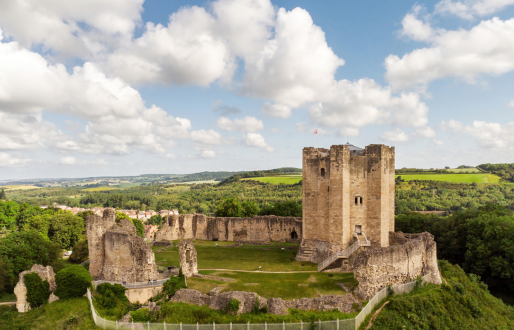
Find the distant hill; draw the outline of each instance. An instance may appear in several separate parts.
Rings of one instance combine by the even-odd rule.
[[[239,179],[247,178],[260,177],[273,176],[289,174],[297,173],[301,174],[303,169],[291,167],[284,167],[270,170],[263,170],[244,172],[238,173],[231,176],[219,183],[219,185],[223,185],[234,182],[241,180]]]

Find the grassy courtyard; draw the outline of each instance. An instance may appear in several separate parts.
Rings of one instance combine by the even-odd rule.
[[[353,277],[353,273],[337,273],[333,274],[323,273],[272,273],[221,271],[200,271],[201,274],[210,275],[218,277],[233,278],[235,282],[225,282],[207,279],[197,278],[188,278],[188,288],[197,290],[206,294],[215,287],[224,287],[222,292],[231,291],[249,291],[254,292],[266,298],[279,297],[287,300],[305,298],[312,298],[317,297],[319,293],[323,295],[332,294],[340,295],[347,293],[335,283],[342,283],[352,289],[357,286],[357,282]]]
[[[211,290],[217,287],[224,288],[221,292],[232,291],[248,291],[255,292],[266,298],[279,297],[286,299],[298,299],[304,297],[316,297],[320,294],[342,294],[346,292],[335,283],[342,283],[351,289],[355,288],[358,284],[351,273],[340,273],[330,274],[317,272],[317,265],[309,262],[299,262],[295,260],[298,244],[273,242],[269,245],[243,245],[238,247],[234,246],[234,242],[218,242],[195,240],[194,244],[198,255],[198,268],[200,274],[235,279],[231,282],[201,278],[188,278],[188,287],[206,294]],[[179,266],[178,246],[165,248],[161,247],[153,247],[158,265],[163,266]],[[260,272],[258,266],[262,266]]]
[[[299,262],[295,260],[298,244],[285,243],[279,244],[275,242],[271,243],[273,245],[243,245],[238,247],[232,246],[227,248],[235,242],[217,242],[196,240],[194,244],[198,254],[198,269],[215,269],[244,270],[257,271],[261,265],[261,271],[270,271],[274,272],[287,271],[317,271],[317,265],[309,262]],[[174,247],[165,248],[159,247],[152,247],[155,253],[156,261],[159,266],[179,266],[179,259],[177,241],[174,241]]]

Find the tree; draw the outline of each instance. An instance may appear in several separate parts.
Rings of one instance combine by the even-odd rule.
[[[147,221],[148,224],[153,225],[159,226],[160,225],[163,223],[163,217],[162,219],[161,215],[158,214],[153,216]]]
[[[236,198],[234,197],[232,198],[228,198],[224,199],[218,204],[216,209],[215,214],[218,217],[241,217],[242,210],[242,206],[240,201]]]
[[[252,217],[257,214],[258,214],[259,210],[258,206],[257,205],[254,201],[243,201],[241,204],[241,211],[240,216],[243,217]]]
[[[78,265],[74,265],[63,269],[58,272],[55,277],[57,288],[54,293],[61,299],[65,298],[80,297],[87,293],[87,288],[91,287],[91,283],[93,279],[89,272],[83,267]]]
[[[0,200],[5,200],[7,199],[6,194],[3,188],[2,189],[0,192]]]
[[[47,240],[49,239],[48,234],[50,223],[51,216],[46,214],[41,214],[43,215],[39,215],[28,218],[25,222],[22,228],[23,231],[28,231],[32,230],[40,234],[43,238]]]
[[[139,236],[144,238],[145,229],[143,224],[140,220],[136,219],[131,219],[132,222],[136,228],[136,234]]]
[[[88,243],[87,238],[81,240],[73,247],[73,251],[70,257],[69,256],[69,261],[73,263],[81,263],[85,261],[89,258]]]
[[[48,234],[49,238],[54,242],[59,244],[63,249],[69,249],[77,244],[82,237],[84,230],[84,223],[82,218],[75,215],[67,211],[66,213],[54,215],[50,220],[50,224]]]
[[[45,240],[36,231],[12,232],[4,238],[0,240],[0,263],[5,271],[6,286],[13,287],[18,280],[18,274],[25,270],[29,270],[33,264],[40,264],[44,266],[51,264],[58,259],[61,251],[60,246],[50,241]]]
[[[269,206],[262,208],[259,213],[261,215],[268,215],[285,216],[298,217],[302,217],[302,205],[294,201],[287,201],[283,202],[277,202]]]

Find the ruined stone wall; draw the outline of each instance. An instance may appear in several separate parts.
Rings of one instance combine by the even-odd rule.
[[[192,304],[202,306],[207,306],[210,308],[218,310],[226,310],[228,304],[231,299],[236,299],[240,302],[237,314],[246,313],[250,313],[257,297],[259,300],[259,306],[263,307],[267,305],[267,299],[258,295],[253,292],[235,291],[231,291],[216,295],[206,295],[196,290],[188,289],[179,289],[171,299],[172,302],[178,302]]]
[[[431,273],[430,283],[441,284],[441,281],[437,265],[436,244],[433,237],[430,233],[410,234],[397,233],[391,232],[390,237],[391,244],[396,244],[388,247],[369,249],[358,254],[353,263],[353,270],[355,279],[359,281],[359,285],[355,293],[363,300],[371,298],[380,290],[389,285],[393,285],[402,284],[411,281],[420,275],[423,276]]]
[[[353,309],[354,305],[361,307],[361,302],[355,298],[353,294],[349,293],[344,295],[324,295],[317,298],[306,298],[290,300],[284,300],[280,298],[270,298],[268,301],[268,311],[270,314],[281,315],[285,315],[289,314],[288,309],[296,309],[304,311],[331,311],[336,309],[344,313],[350,313],[358,311]]]
[[[282,241],[299,242],[302,237],[302,218],[290,217],[264,216],[255,216],[251,218],[240,218],[208,217],[202,214],[185,214],[187,215],[174,216],[167,218],[160,231],[155,234],[155,241],[165,241],[191,239],[195,239],[208,240],[217,239],[221,241],[244,241],[255,242]],[[296,233],[296,240],[291,237],[293,232]]]
[[[155,263],[155,257],[151,248],[142,237],[136,235],[136,229],[129,219],[122,219],[116,223],[115,211],[111,207],[104,210],[103,217],[93,215],[86,217],[89,254],[90,266],[89,270],[94,280],[103,280],[121,282],[138,282],[159,279],[160,275],[157,271]]]
[[[103,217],[96,215],[91,215],[86,218],[86,225],[88,242],[89,258],[90,262],[89,271],[94,279],[100,279],[102,275],[105,251],[104,248],[104,238],[105,232],[115,225],[116,214],[114,209],[110,208],[106,208],[103,213]]]

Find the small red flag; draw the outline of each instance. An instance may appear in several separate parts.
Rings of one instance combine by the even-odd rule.
[[[314,133],[316,136],[318,134],[318,130],[316,129]]]

